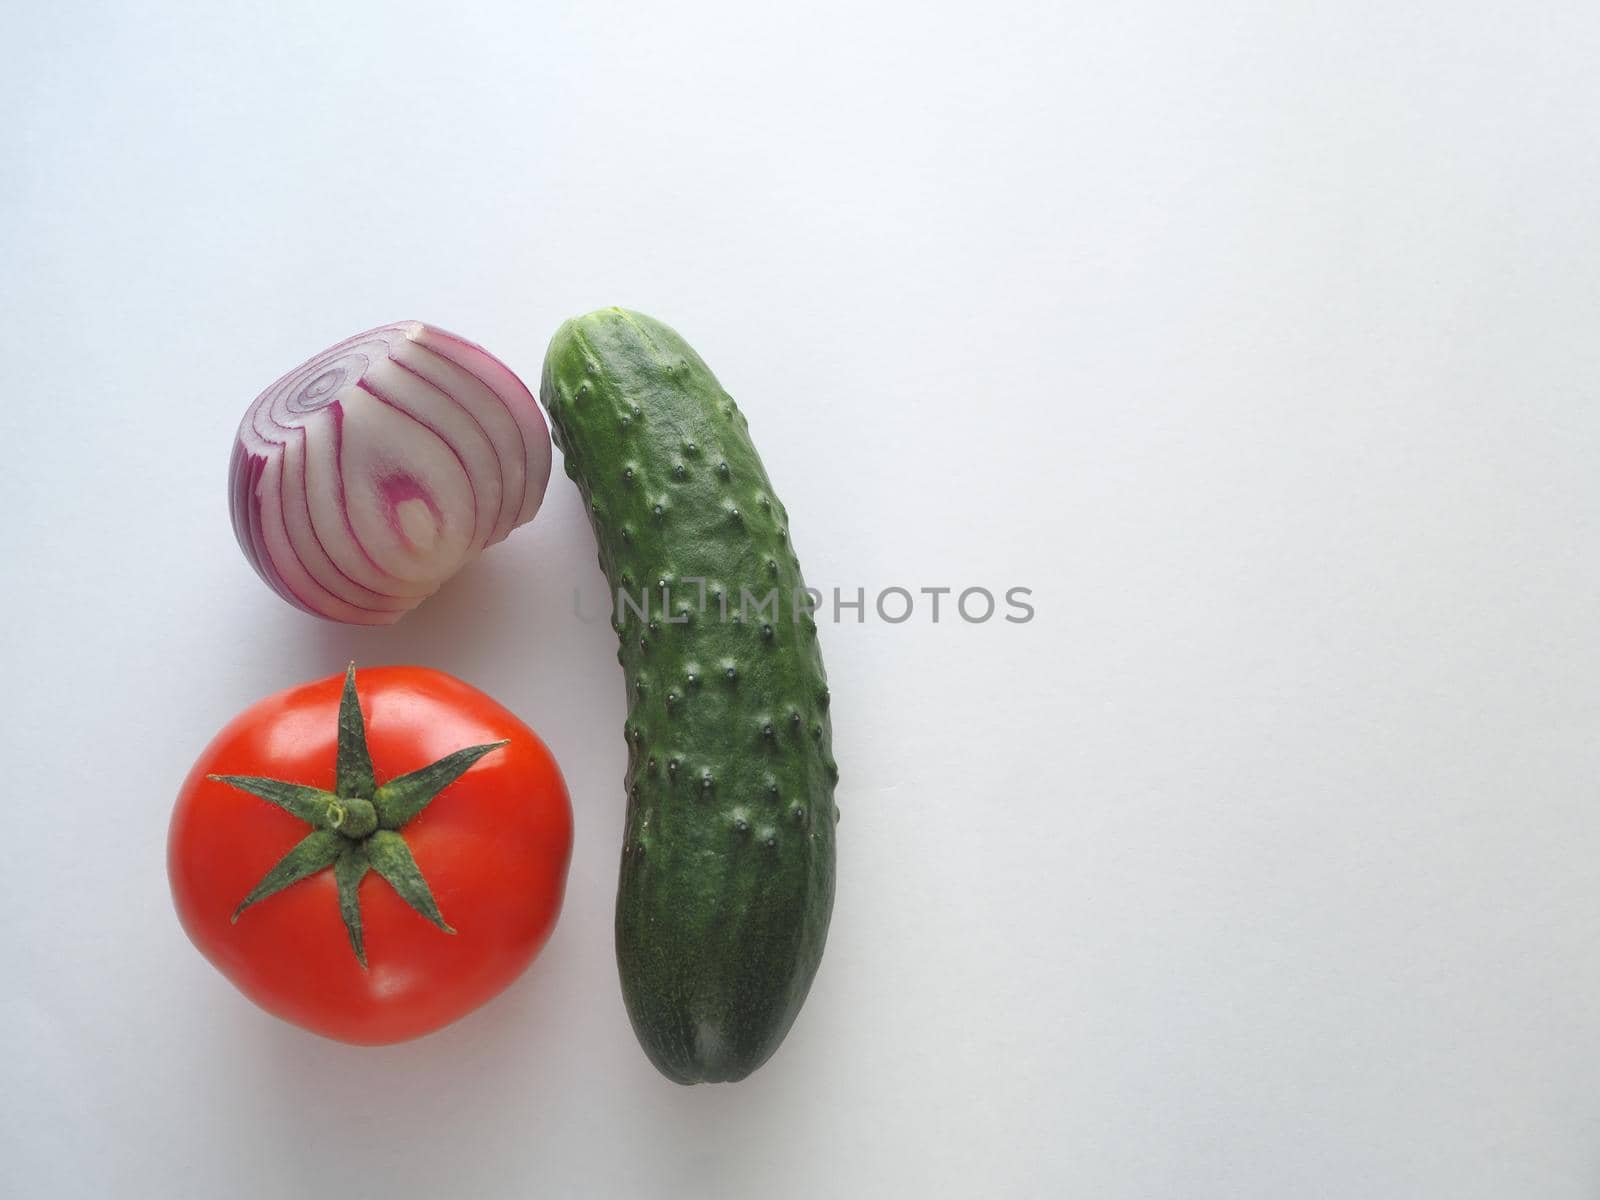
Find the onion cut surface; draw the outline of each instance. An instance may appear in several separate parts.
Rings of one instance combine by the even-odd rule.
[[[378,625],[396,622],[481,552],[536,515],[552,469],[549,431],[532,393],[507,367],[479,346],[415,320],[380,327],[341,342],[282,377],[255,400],[241,422],[230,465],[229,491],[234,532],[253,568],[280,596],[307,612],[341,622]]]

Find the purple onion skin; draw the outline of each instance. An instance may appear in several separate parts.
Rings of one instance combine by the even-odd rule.
[[[229,496],[234,533],[253,568],[284,600],[314,615],[351,624],[384,625],[397,621],[481,552],[536,515],[552,469],[548,427],[531,391],[504,364],[480,347],[432,326],[413,321],[383,326],[342,341],[283,376],[257,398],[242,419],[230,461]]]

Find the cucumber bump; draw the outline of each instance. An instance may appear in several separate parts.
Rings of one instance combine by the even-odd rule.
[[[835,782],[828,692],[818,641],[782,503],[775,496],[740,411],[699,356],[671,328],[643,315],[612,307],[567,322],[556,332],[545,358],[541,391],[566,468],[586,501],[612,597],[629,702],[626,724],[628,801],[615,926],[617,958],[626,1008],[642,1047],[661,1072],[680,1083],[740,1080],[771,1057],[795,1020],[822,957],[835,892]]]

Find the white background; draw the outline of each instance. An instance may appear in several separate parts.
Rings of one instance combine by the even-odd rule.
[[[1600,333],[1600,14],[1591,3],[842,4],[351,4],[15,4],[0,42],[0,521],[4,567],[0,1192],[29,1196],[906,1196],[1564,1198],[1600,1192]],[[808,579],[822,587],[1031,586],[1035,621],[824,625],[842,780],[838,909],[817,987],[780,1055],[743,1085],[678,1089],[653,1073],[621,1008],[609,932],[623,804],[623,691],[608,627],[573,617],[572,590],[602,591],[577,494],[558,468],[540,516],[392,631],[318,624],[268,593],[233,546],[223,484],[233,427],[257,390],[322,346],[375,323],[416,316],[480,340],[532,382],[559,320],[613,302],[661,316],[689,337],[739,399],[789,509]],[[255,1011],[187,945],[168,901],[163,840],[176,786],[209,736],[243,705],[355,659],[440,666],[506,701],[546,737],[572,786],[578,833],[564,918],[532,971],[483,1011],[420,1043],[372,1051],[326,1043]]]

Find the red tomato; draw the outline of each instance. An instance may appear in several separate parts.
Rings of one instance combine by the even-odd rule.
[[[533,732],[500,704],[450,675],[414,666],[364,669],[354,678],[372,764],[364,785],[330,810],[326,803],[347,774],[339,733],[342,675],[305,684],[262,700],[238,716],[208,746],[182,785],[169,831],[168,870],[178,915],[192,942],[244,994],[271,1013],[327,1037],[358,1044],[384,1044],[416,1037],[456,1020],[499,993],[527,967],[547,938],[559,914],[571,850],[572,820],[567,790],[553,757]],[[463,749],[503,740],[508,744],[486,751],[396,830],[362,839],[354,816],[369,791]],[[330,864],[253,902],[233,920],[237,908],[309,834],[316,859],[347,851],[366,873],[349,886],[367,962],[363,967],[342,912],[338,873]],[[246,776],[309,786],[311,816],[298,815],[213,775]],[[424,882],[423,901],[402,899],[404,849],[393,846],[397,833]],[[453,934],[421,914],[436,902],[435,913]]]

